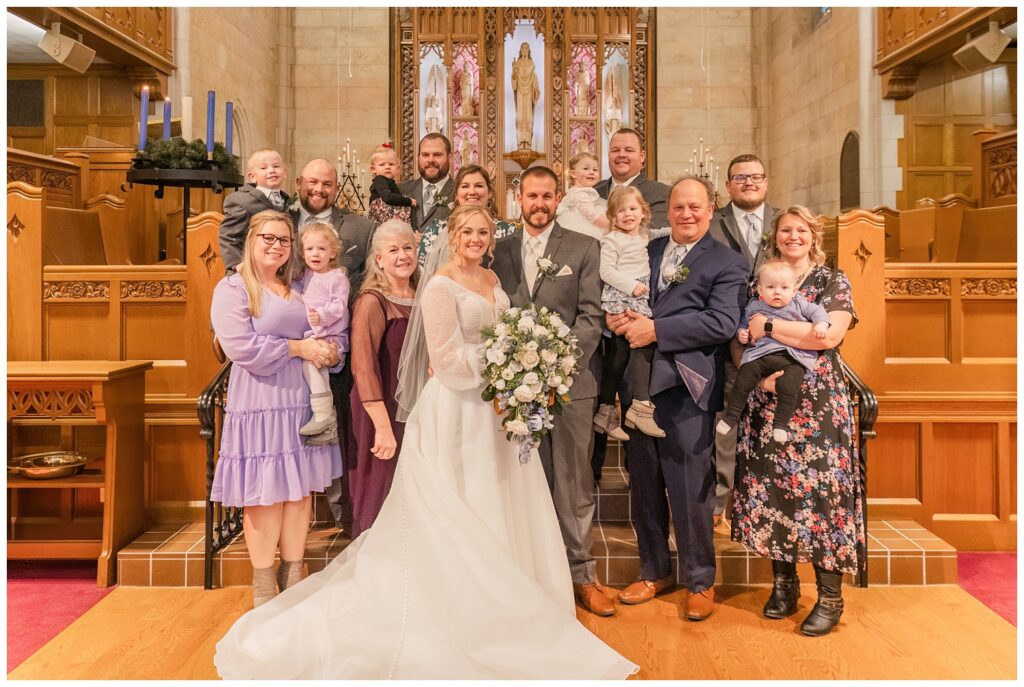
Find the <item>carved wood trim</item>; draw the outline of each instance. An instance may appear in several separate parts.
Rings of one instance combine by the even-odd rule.
[[[566,140],[564,136],[565,85],[563,76],[565,72],[565,8],[551,8],[551,55],[552,59],[551,80],[551,135],[552,167],[557,176],[562,177],[563,165],[562,160],[567,159],[566,148]]]
[[[68,300],[80,300],[84,299],[97,300],[110,300],[110,281],[57,281],[57,282],[43,282],[43,301]]]
[[[485,84],[484,133],[480,154],[486,168],[493,180],[498,172],[498,156],[499,140],[497,130],[498,120],[497,75],[499,71],[497,63],[498,25],[497,8],[487,8],[484,12],[484,20]]]
[[[887,296],[950,296],[950,279],[917,278],[885,278],[885,292]]]
[[[20,165],[8,164],[7,173],[7,182],[21,182],[36,185],[36,170],[32,168]]]
[[[167,299],[182,300],[186,298],[186,281],[178,281],[148,280],[150,281],[121,281],[120,286],[120,296],[121,300],[156,299]]]
[[[8,389],[8,418],[23,417],[43,417],[51,419],[62,418],[86,418],[95,416],[95,407],[91,389],[74,388],[76,389]]]
[[[7,225],[7,229],[13,242],[16,243],[26,226],[18,217],[15,213]]]
[[[48,170],[42,170],[41,185],[47,188],[59,189],[69,191],[73,191],[72,183],[70,174]]]
[[[1013,278],[961,278],[960,283],[960,296],[1017,296],[1017,280]]]

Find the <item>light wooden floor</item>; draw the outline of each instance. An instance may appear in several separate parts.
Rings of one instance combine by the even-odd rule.
[[[768,587],[719,590],[724,602],[708,620],[695,624],[679,618],[680,591],[638,607],[621,607],[618,616],[607,620],[579,612],[585,625],[642,668],[639,679],[1016,679],[1016,629],[957,586],[909,586],[846,590],[847,609],[840,627],[829,637],[813,639],[801,636],[797,626],[813,605],[814,585],[805,585],[796,619],[771,622],[759,615]],[[180,588],[118,588],[7,676],[11,679],[216,679],[212,660],[215,643],[250,603],[249,589],[238,587],[209,591]]]

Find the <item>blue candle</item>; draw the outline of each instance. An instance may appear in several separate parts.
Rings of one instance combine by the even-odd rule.
[[[140,122],[139,129],[139,135],[138,152],[144,152],[146,146],[148,122],[149,100],[149,91],[148,86],[143,86],[141,93]]]
[[[169,140],[171,135],[171,104],[170,97],[164,100],[163,117],[163,129],[162,136],[163,140]]]
[[[227,101],[226,106],[226,120],[225,147],[228,155],[232,155],[233,131],[233,101]]]
[[[214,150],[214,145],[215,109],[215,92],[211,90],[208,94],[207,123],[207,151],[211,156]]]

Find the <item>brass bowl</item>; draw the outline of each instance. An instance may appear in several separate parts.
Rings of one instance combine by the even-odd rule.
[[[24,456],[12,462],[18,474],[24,477],[32,479],[54,479],[74,475],[81,471],[93,458],[77,453],[65,451],[56,451]],[[9,471],[12,466],[9,462]]]

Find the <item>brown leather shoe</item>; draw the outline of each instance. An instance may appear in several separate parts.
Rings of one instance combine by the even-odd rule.
[[[671,572],[668,576],[655,580],[640,579],[632,583],[619,593],[617,598],[620,603],[633,605],[643,603],[653,598],[658,594],[674,586],[675,580]]]
[[[688,596],[685,608],[685,616],[688,620],[695,621],[699,621],[708,617],[712,612],[714,608],[714,588],[712,587],[699,592],[691,592]]]
[[[589,583],[579,584],[573,584],[575,597],[580,606],[596,615],[605,617],[614,615],[615,611],[615,606],[604,592],[600,584],[594,582]]]

